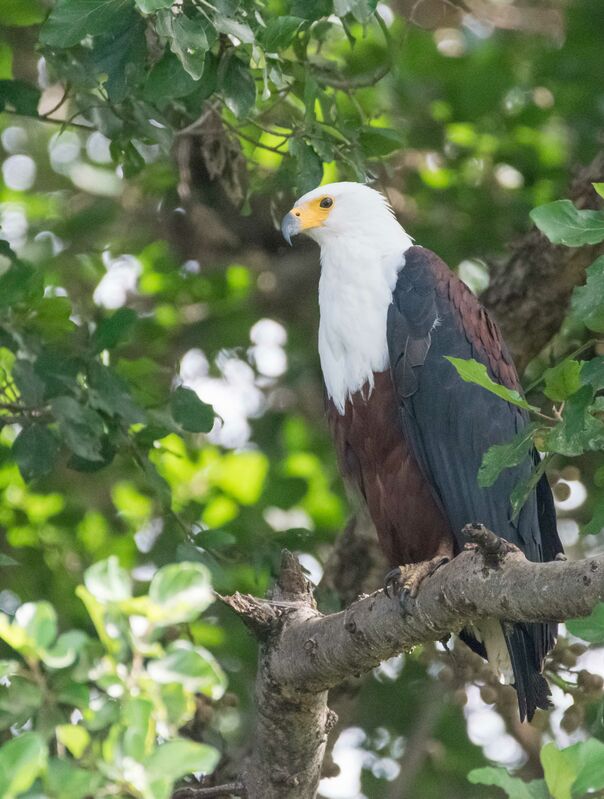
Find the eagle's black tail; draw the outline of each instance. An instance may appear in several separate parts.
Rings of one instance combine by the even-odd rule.
[[[547,709],[551,707],[549,686],[541,672],[545,655],[553,645],[555,640],[557,625],[547,624],[513,624],[503,623],[503,630],[515,680],[514,686],[517,693],[520,719],[531,721],[537,708]]]

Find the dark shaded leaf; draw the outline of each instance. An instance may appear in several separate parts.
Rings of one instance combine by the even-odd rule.
[[[214,412],[212,407],[202,402],[193,390],[183,387],[178,387],[173,393],[170,399],[170,406],[172,415],[175,421],[183,427],[186,431],[197,433],[206,433],[210,431],[214,422]]]
[[[113,29],[122,29],[124,16],[132,9],[130,0],[58,0],[40,32],[40,38],[42,42],[51,46],[62,48],[69,47],[78,43],[87,35],[107,34]]]
[[[145,412],[136,403],[130,393],[126,382],[111,369],[93,361],[88,370],[90,404],[96,409],[104,412],[111,416],[119,416],[128,424],[144,422],[146,417]]]
[[[582,322],[590,329],[597,332],[604,332],[604,256],[600,256],[586,271],[587,280],[584,286],[580,286],[575,288],[571,297],[571,313],[577,320]]]
[[[50,473],[54,467],[59,451],[59,443],[53,433],[44,425],[36,423],[23,428],[12,445],[12,454],[24,480],[29,481]]]
[[[292,41],[299,29],[304,24],[304,20],[299,17],[286,15],[270,19],[266,28],[261,30],[258,34],[258,41],[268,53],[275,53],[286,48]]]
[[[184,69],[179,59],[172,52],[166,52],[162,58],[148,74],[144,89],[144,97],[151,102],[160,102],[167,99],[186,96],[195,90],[197,83]]]
[[[36,87],[21,80],[0,80],[0,112],[4,110],[11,110],[18,114],[29,116],[37,117],[38,113],[37,109],[40,98],[40,92]]]
[[[312,147],[304,141],[298,138],[292,138],[289,142],[289,151],[291,155],[296,161],[296,184],[298,193],[303,194],[319,185],[323,176],[323,165],[321,160]]]
[[[81,404],[71,397],[67,396],[61,396],[51,399],[51,407],[59,423],[59,428],[67,446],[71,449],[74,454],[86,460],[93,461],[103,461],[101,438],[104,432],[102,418],[93,410]]]
[[[218,74],[218,85],[228,109],[238,118],[243,118],[248,114],[254,104],[256,97],[256,85],[249,68],[235,56],[230,53],[220,62]]]
[[[534,423],[529,425],[523,430],[509,443],[491,446],[484,455],[478,474],[478,484],[482,487],[488,487],[494,484],[502,471],[522,463],[526,458],[533,445],[533,436],[539,425]]]
[[[114,349],[118,344],[127,340],[138,317],[135,311],[129,308],[119,308],[112,316],[102,320],[98,325],[92,337],[93,352],[99,352],[105,349]]]
[[[581,372],[581,382],[591,384],[596,391],[604,388],[604,356],[598,356],[587,362],[584,361]]]
[[[216,35],[212,27],[204,21],[203,17],[199,15],[193,20],[183,14],[174,15],[170,9],[158,12],[156,23],[158,34],[166,38],[173,53],[177,56],[185,70],[194,80],[198,80],[203,75],[205,55],[215,39]]]
[[[368,157],[375,157],[384,156],[396,150],[400,149],[403,145],[401,135],[395,130],[387,128],[382,128],[367,126],[361,129],[359,139],[364,151]]]
[[[144,73],[146,50],[144,21],[133,9],[129,9],[129,13],[124,13],[121,28],[95,38],[91,58],[98,72],[107,74],[106,89],[110,100],[115,103],[122,103],[128,92],[128,88],[135,85],[141,80]]]
[[[44,382],[35,371],[32,362],[18,359],[16,360],[12,370],[12,376],[19,391],[23,402],[30,407],[36,407],[42,404],[44,399],[45,387]]]

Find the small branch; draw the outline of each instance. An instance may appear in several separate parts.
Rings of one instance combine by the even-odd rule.
[[[210,787],[197,787],[189,786],[178,789],[172,795],[172,799],[217,799],[220,797],[236,796],[245,797],[246,793],[245,786],[240,782],[233,782],[218,786]]]

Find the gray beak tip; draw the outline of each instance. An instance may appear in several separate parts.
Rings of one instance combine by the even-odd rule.
[[[299,231],[299,220],[290,212],[284,216],[281,225],[281,230],[283,237],[288,244],[292,247],[292,236],[296,235]]]

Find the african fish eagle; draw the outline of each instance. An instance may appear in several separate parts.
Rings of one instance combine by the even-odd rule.
[[[469,523],[481,523],[521,549],[530,561],[552,561],[561,551],[551,490],[544,475],[515,519],[511,518],[510,497],[513,487],[528,477],[539,456],[535,451],[516,467],[504,470],[492,487],[479,488],[476,473],[489,446],[508,442],[528,424],[526,412],[474,384],[463,381],[445,355],[483,362],[494,381],[521,392],[515,367],[498,328],[476,298],[436,254],[413,243],[382,194],[361,183],[341,182],[319,187],[301,197],[283,220],[282,231],[287,241],[300,232],[311,236],[321,247],[319,352],[327,399],[327,415],[343,476],[364,502],[392,571],[386,576],[386,588],[396,586],[401,597],[415,594],[422,579],[463,549],[462,528]],[[555,624],[485,622],[460,634],[465,642],[489,661],[505,680],[515,683],[521,719],[531,719],[537,707],[548,708],[549,687],[542,674],[544,658],[554,645],[557,629]]]

